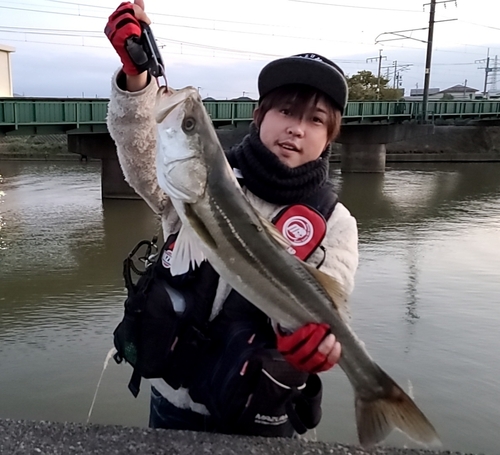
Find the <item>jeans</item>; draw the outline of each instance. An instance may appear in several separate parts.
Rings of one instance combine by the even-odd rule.
[[[149,427],[156,428],[179,430],[215,432],[215,424],[211,416],[200,414],[189,409],[182,409],[175,406],[159,393],[156,388],[151,387],[150,414],[149,423]]]

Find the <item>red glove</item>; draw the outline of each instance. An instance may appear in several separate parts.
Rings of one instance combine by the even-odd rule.
[[[322,341],[331,333],[329,325],[316,323],[310,323],[303,326],[291,334],[287,335],[277,332],[277,348],[287,361],[298,370],[310,373],[317,373],[331,368],[336,364],[329,361],[326,355],[317,350]]]
[[[109,40],[121,59],[123,66],[123,73],[130,75],[138,75],[140,72],[132,60],[126,48],[127,40],[131,38],[138,43],[142,34],[140,23],[136,18],[132,3],[128,2],[123,2],[110,16],[104,31]]]

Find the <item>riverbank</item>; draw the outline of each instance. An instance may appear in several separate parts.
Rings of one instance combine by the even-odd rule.
[[[83,159],[80,155],[68,152],[67,140],[66,135],[45,135],[41,136],[35,135],[30,136],[12,136],[0,137],[0,160],[15,160],[44,161],[77,161]]]
[[[448,451],[436,451],[383,447],[367,450],[357,446],[280,438],[242,437],[196,432],[163,430],[105,425],[86,425],[71,423],[33,422],[24,421],[0,420],[0,454],[26,454],[58,455],[69,454],[138,454],[153,453],[157,455],[165,454],[172,455],[207,454],[230,455],[242,454],[263,455],[327,455],[426,455],[453,454]]]

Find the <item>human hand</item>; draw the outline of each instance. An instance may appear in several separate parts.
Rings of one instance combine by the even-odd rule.
[[[121,59],[123,66],[123,72],[129,76],[136,76],[143,72],[138,70],[131,58],[126,48],[127,39],[139,39],[142,33],[139,21],[150,24],[151,22],[144,11],[144,0],[135,0],[133,4],[129,2],[122,2],[119,6],[110,16],[104,31],[109,40]]]
[[[330,369],[339,361],[341,354],[341,345],[336,339],[334,335],[330,333],[330,327],[326,324],[310,323],[301,327],[289,335],[283,334],[278,330],[277,337],[277,349],[292,366],[299,370],[311,373],[316,373]]]

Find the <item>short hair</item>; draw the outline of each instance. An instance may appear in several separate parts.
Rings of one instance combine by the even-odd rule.
[[[291,84],[276,88],[266,95],[260,100],[254,120],[257,127],[259,127],[268,111],[274,108],[279,109],[286,107],[293,106],[295,114],[303,117],[310,108],[316,105],[319,101],[323,101],[327,107],[328,111],[326,124],[327,130],[328,143],[333,142],[338,136],[340,132],[341,122],[342,115],[340,111],[327,95],[310,86],[301,84]]]

